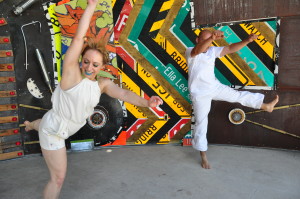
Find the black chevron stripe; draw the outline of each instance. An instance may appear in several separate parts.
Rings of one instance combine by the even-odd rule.
[[[215,66],[222,74],[230,83],[232,85],[244,86],[243,85],[243,83],[235,76],[221,60],[217,58],[215,62]]]
[[[115,25],[121,12],[125,4],[126,0],[118,0],[114,5],[113,9],[112,7],[113,13],[113,21]]]

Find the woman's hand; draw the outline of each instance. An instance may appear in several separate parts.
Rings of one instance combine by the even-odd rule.
[[[151,107],[155,107],[160,105],[164,103],[163,102],[161,98],[157,96],[152,96],[148,101],[148,106]]]
[[[98,0],[88,0],[88,4],[91,5],[99,3],[98,2]]]

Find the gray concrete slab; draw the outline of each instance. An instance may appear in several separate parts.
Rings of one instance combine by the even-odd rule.
[[[212,166],[210,170],[201,169],[199,153],[190,147],[185,147],[170,145],[154,145],[152,146],[128,146],[117,148],[110,148],[113,152],[107,152],[107,148],[84,152],[68,152],[68,173],[61,194],[60,199],[161,199],[192,199],[197,198],[220,199],[300,199],[300,151],[290,151],[214,145],[209,145],[208,157]],[[48,177],[48,171],[41,155],[32,155],[19,159],[4,161],[0,162],[0,199],[29,199],[42,198],[41,194]]]

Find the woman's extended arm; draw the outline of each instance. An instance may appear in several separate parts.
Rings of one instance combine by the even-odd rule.
[[[99,78],[99,80],[98,81],[102,92],[105,93],[111,97],[116,98],[134,105],[142,107],[155,107],[162,104],[163,102],[161,98],[157,96],[152,96],[149,100],[145,100],[147,99],[141,97],[133,92],[129,90],[123,89],[119,87],[110,80],[108,79],[103,78]]]

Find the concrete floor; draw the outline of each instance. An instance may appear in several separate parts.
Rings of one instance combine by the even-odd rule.
[[[209,199],[300,199],[300,151],[289,151],[213,145],[209,145],[208,157],[213,168],[209,170],[201,169],[199,154],[190,147],[184,147],[172,145],[154,145],[152,146],[129,146],[118,148],[110,148],[113,152],[107,152],[108,148],[82,152],[68,152],[68,173],[61,194],[60,199],[137,199],[198,199],[202,198]],[[41,192],[48,178],[48,171],[41,155],[30,155],[20,159],[9,160],[0,162],[0,199],[42,199]]]

